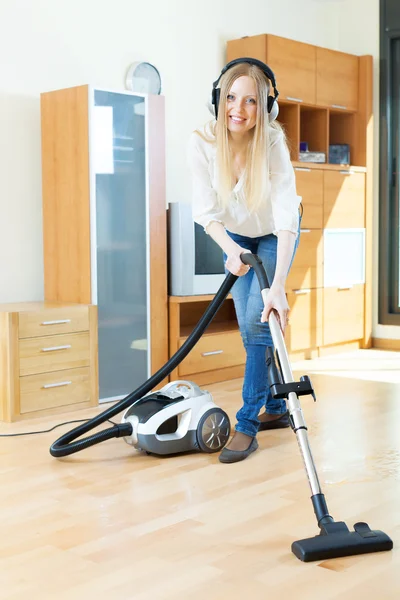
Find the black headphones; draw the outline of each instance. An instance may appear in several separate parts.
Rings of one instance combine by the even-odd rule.
[[[211,101],[214,106],[215,117],[217,120],[218,114],[218,109],[220,97],[220,88],[217,87],[221,78],[227,70],[237,64],[246,63],[259,67],[271,83],[274,91],[274,96],[268,96],[267,105],[267,109],[269,117],[269,121],[275,120],[278,114],[279,109],[277,100],[279,93],[276,87],[276,83],[274,74],[270,68],[260,60],[247,57],[237,59],[233,60],[226,64],[222,70],[217,80],[213,83],[212,96]]]

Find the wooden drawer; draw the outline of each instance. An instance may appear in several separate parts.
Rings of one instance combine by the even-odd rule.
[[[178,367],[178,373],[180,377],[196,373],[238,365],[245,364],[245,352],[239,331],[225,332],[203,336],[185,359]],[[185,339],[181,339],[180,346],[184,343]]]
[[[85,331],[89,331],[89,315],[88,306],[84,305],[62,307],[44,309],[40,311],[24,312],[19,312],[19,339],[27,338]]]
[[[324,173],[324,228],[365,228],[365,174],[349,170],[337,171],[332,171],[326,170]]]
[[[288,302],[290,308],[289,319],[289,324],[285,333],[285,338],[287,346],[289,352],[293,352],[312,348],[316,348],[322,345],[322,323],[323,311],[322,307],[323,289],[313,289],[311,290],[301,290],[287,294]]]
[[[316,102],[318,105],[351,110],[358,110],[359,63],[358,56],[318,47],[316,49]]]
[[[309,230],[302,230],[300,236],[300,242],[291,268],[287,279],[286,288],[288,291],[307,288],[315,288],[322,287],[323,283],[323,237],[321,229]]]
[[[323,327],[323,344],[326,345],[362,339],[364,333],[364,285],[357,285],[347,288],[324,288]]]
[[[60,370],[89,366],[90,360],[90,355],[89,332],[24,339],[20,341],[19,362],[20,360],[20,376],[23,376]]]
[[[86,367],[27,376],[20,378],[20,414],[55,408],[58,407],[90,402],[91,397],[90,392],[90,369]]]
[[[303,209],[303,214],[301,228],[319,229],[323,228],[323,170],[312,169],[305,167],[295,167],[296,186],[297,192],[302,198]]]

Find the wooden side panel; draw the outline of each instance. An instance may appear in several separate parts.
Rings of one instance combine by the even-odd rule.
[[[367,169],[365,180],[365,216],[366,238],[366,250],[365,263],[366,265],[365,276],[364,332],[363,347],[371,347],[372,341],[372,307],[373,259],[373,226],[374,216],[373,212],[374,160],[374,138],[373,134],[374,128],[373,103],[373,60],[372,56],[363,56],[359,58],[360,63],[359,96],[360,100],[359,109],[359,134],[358,143],[361,148],[365,148],[365,162]]]
[[[57,301],[87,303],[91,303],[90,274],[90,232],[89,177],[88,120],[88,86],[82,86],[41,94],[42,168],[45,299]]]
[[[0,315],[0,420],[9,422],[13,421],[15,416],[19,411],[19,368],[18,345],[18,313],[12,313],[2,312]]]
[[[163,96],[149,95],[148,99],[149,107],[148,130],[149,184],[150,242],[150,298],[151,320],[151,370],[153,374],[168,361],[168,301],[167,278],[167,223],[166,200],[165,149],[165,102]]]
[[[10,317],[9,313],[0,313],[0,420],[7,420],[8,407],[10,400],[11,391],[10,389],[11,385],[10,378],[10,356],[9,347],[10,325]]]

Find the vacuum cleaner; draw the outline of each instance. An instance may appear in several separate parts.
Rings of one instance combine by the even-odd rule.
[[[151,453],[162,453],[168,451],[168,444],[172,443],[171,449],[186,448],[198,445],[198,449],[208,452],[214,450],[212,443],[222,448],[229,436],[229,420],[218,409],[207,394],[201,394],[198,387],[188,382],[174,382],[158,393],[162,395],[154,397],[151,392],[186,356],[197,342],[219,309],[238,277],[229,273],[211,303],[186,341],[164,366],[142,385],[112,407],[62,436],[50,448],[51,455],[55,457],[66,456],[111,438],[121,437],[134,446],[143,448]],[[372,530],[367,523],[357,522],[352,532],[343,521],[335,521],[329,513],[325,497],[321,488],[309,443],[307,429],[299,400],[301,395],[315,395],[309,376],[302,376],[298,382],[294,380],[282,332],[275,313],[271,310],[268,320],[274,347],[267,349],[266,357],[270,390],[274,398],[285,398],[287,402],[291,427],[296,436],[304,464],[311,492],[311,499],[319,530],[318,535],[293,542],[291,549],[295,556],[303,562],[317,561],[353,555],[392,550],[393,543],[389,536],[379,530]],[[254,268],[259,282],[262,296],[265,303],[269,290],[269,283],[261,261],[257,255],[245,252],[241,257],[243,263]],[[77,439],[122,411],[126,410],[121,423],[82,439]],[[198,401],[199,407],[198,417],[188,414]],[[180,415],[179,423],[171,421]],[[179,435],[174,435],[179,429],[183,422]]]
[[[192,381],[173,381],[156,392],[145,396],[142,402],[136,402],[125,412],[122,418],[122,423],[130,423],[132,430],[130,435],[124,437],[125,441],[139,450],[144,450],[149,454],[166,455],[197,450],[208,453],[216,452],[222,449],[228,441],[230,433],[230,423],[228,415],[220,408],[215,405],[209,392],[202,390]]]

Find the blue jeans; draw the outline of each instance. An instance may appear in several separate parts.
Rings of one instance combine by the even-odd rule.
[[[259,426],[258,414],[263,405],[268,414],[284,414],[286,410],[286,401],[282,399],[273,399],[268,385],[268,369],[266,363],[266,350],[267,346],[274,347],[268,323],[261,323],[260,318],[264,306],[258,280],[252,268],[247,274],[238,278],[231,290],[240,331],[246,354],[246,361],[243,387],[242,391],[243,405],[236,415],[237,421],[235,430],[252,437],[256,436]],[[242,247],[259,256],[263,263],[270,285],[273,281],[275,272],[277,255],[277,238],[274,234],[253,238],[227,232],[230,237]],[[292,262],[299,243],[299,235],[295,244]],[[224,255],[225,262],[227,257]]]

